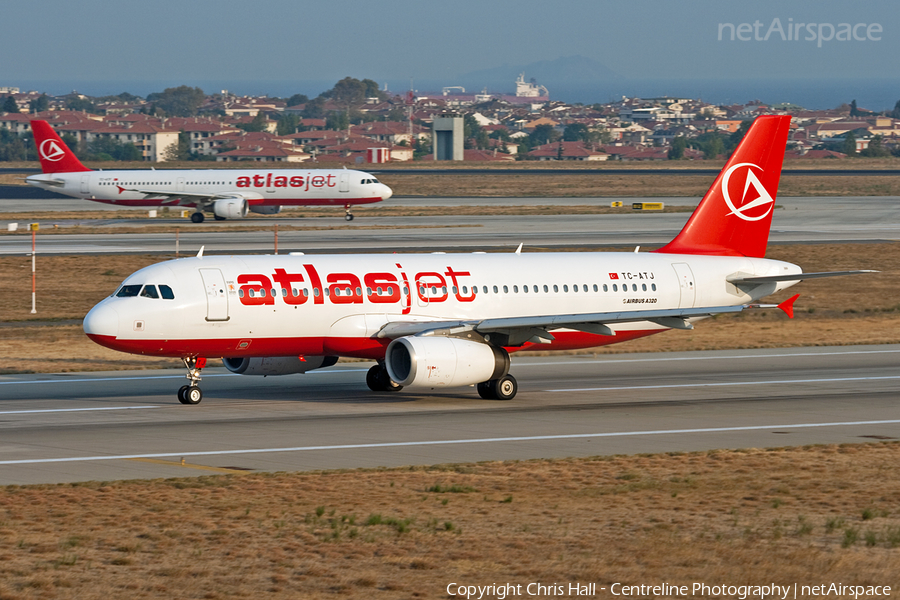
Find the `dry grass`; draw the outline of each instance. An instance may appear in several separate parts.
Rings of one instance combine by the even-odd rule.
[[[770,247],[768,257],[799,263],[807,272],[867,268],[882,270],[879,274],[808,281],[769,299],[777,303],[797,291],[801,293],[794,321],[790,321],[778,310],[753,311],[742,315],[724,315],[699,323],[694,331],[676,331],[590,351],[598,354],[611,353],[858,344],[900,343],[900,243],[882,244],[796,245]],[[125,255],[117,256],[40,256],[36,315],[30,315],[30,257],[0,257],[0,312],[3,316],[0,331],[5,343],[0,351],[1,372],[49,372],[174,367],[180,366],[179,361],[122,354],[96,345],[83,335],[79,322],[94,304],[113,291],[125,277],[142,267],[171,258],[166,256]],[[65,278],[52,278],[52,273],[66,273]]]
[[[591,582],[607,587],[613,583],[689,585],[693,582],[738,585],[842,583],[856,585],[900,585],[900,513],[896,501],[900,494],[900,443],[882,443],[801,448],[492,463],[369,471],[211,476],[189,479],[0,488],[0,599],[75,598],[86,600],[113,598],[447,598],[446,587],[451,581],[470,585]]]

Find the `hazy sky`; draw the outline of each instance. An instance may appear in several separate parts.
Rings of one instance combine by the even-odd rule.
[[[900,18],[895,1],[766,0],[758,1],[588,0],[455,0],[440,2],[401,0],[255,0],[157,0],[149,3],[130,0],[12,0],[3,4],[3,25],[0,37],[0,84],[25,87],[34,82],[61,82],[88,91],[92,82],[165,82],[200,85],[204,82],[334,81],[347,75],[378,80],[441,80],[453,86],[455,77],[473,70],[580,55],[599,61],[618,74],[633,79],[800,78],[818,80],[869,78],[897,81],[900,96]],[[765,42],[763,38],[777,17],[786,36],[790,25],[816,23],[802,29],[800,41],[784,41],[776,27]],[[838,41],[841,23],[854,24],[857,39]],[[748,41],[730,40],[731,29],[726,25],[719,41],[720,24],[730,23]],[[738,27],[749,22],[752,32]]]

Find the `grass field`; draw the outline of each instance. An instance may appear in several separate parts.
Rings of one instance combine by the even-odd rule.
[[[143,598],[403,599],[448,598],[447,585],[550,584],[623,584],[794,585],[900,585],[900,481],[896,474],[900,443],[886,442],[851,445],[504,462],[412,468],[289,474],[240,474],[164,480],[0,487],[0,597],[5,600]],[[594,597],[615,598],[606,591]]]

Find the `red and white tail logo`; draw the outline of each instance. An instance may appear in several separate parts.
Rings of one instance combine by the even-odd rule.
[[[89,171],[66,145],[47,122],[43,120],[34,120],[30,122],[38,152],[39,159],[43,173],[57,173]]]
[[[756,119],[679,235],[659,251],[666,253],[747,256],[764,257],[791,119],[791,116],[761,116]]]

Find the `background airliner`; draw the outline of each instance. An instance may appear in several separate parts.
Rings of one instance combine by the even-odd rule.
[[[204,221],[204,211],[212,213],[217,220],[246,217],[248,211],[261,214],[278,214],[283,206],[318,205],[336,205],[345,207],[347,220],[353,220],[350,206],[383,201],[392,195],[391,189],[377,180],[372,174],[354,170],[271,169],[265,170],[210,169],[206,170],[121,170],[93,171],[84,166],[45,120],[32,120],[31,125],[43,173],[25,178],[29,184],[73,197],[111,204],[136,207],[184,206],[197,208],[190,219],[197,224]]]
[[[654,253],[525,253],[417,254],[289,256],[201,256],[160,263],[135,272],[108,298],[96,305],[84,319],[84,331],[97,343],[124,352],[182,358],[191,381],[177,392],[180,402],[194,405],[203,398],[197,381],[208,357],[221,357],[228,370],[249,376],[300,373],[334,364],[340,356],[376,359],[365,380],[372,391],[475,385],[482,398],[511,399],[518,389],[510,370],[509,352],[524,350],[580,349],[626,341],[672,329],[690,329],[698,319],[747,309],[763,297],[793,285],[803,279],[861,272],[803,273],[800,266],[764,258],[790,120],[789,116],[761,116],[755,121],[677,238]],[[790,317],[795,297],[779,305]]]

